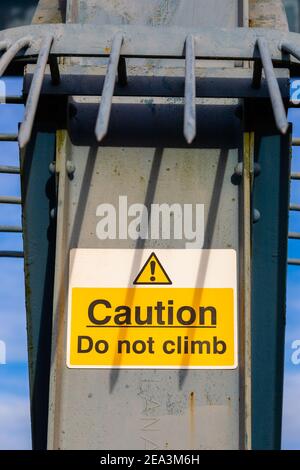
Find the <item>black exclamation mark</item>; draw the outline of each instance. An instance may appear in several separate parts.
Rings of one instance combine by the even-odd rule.
[[[154,275],[155,271],[155,267],[156,265],[155,261],[151,261],[150,264],[151,276],[150,278],[151,282],[154,282],[156,279]]]

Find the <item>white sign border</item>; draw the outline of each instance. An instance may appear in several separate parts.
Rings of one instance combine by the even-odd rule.
[[[238,368],[238,311],[237,292],[238,288],[237,279],[237,260],[236,251],[232,249],[211,249],[207,250],[201,249],[117,249],[78,248],[70,250],[67,318],[67,353],[66,366],[71,369],[95,369],[146,370],[234,370]],[[71,322],[72,289],[76,287],[99,287],[99,280],[95,286],[95,268],[97,256],[102,262],[96,267],[100,279],[99,266],[105,271],[105,276],[101,283],[101,287],[117,287],[122,288],[130,286],[134,287],[133,282],[139,271],[153,252],[154,252],[166,270],[172,281],[172,285],[160,285],[160,288],[171,289],[175,287],[191,288],[193,275],[195,281],[199,277],[201,284],[196,288],[232,288],[234,292],[234,363],[230,366],[132,366],[71,365],[70,360]],[[127,271],[126,281],[122,277],[111,282],[106,269],[109,265],[111,273],[116,273],[114,263],[107,264],[107,260],[113,255],[119,266],[121,254],[126,257],[125,266],[132,266],[134,257],[139,258],[139,266],[136,271],[132,270]],[[186,275],[182,269],[174,273],[174,266],[175,254],[182,257],[187,263],[187,257],[194,262],[198,259],[198,266],[204,263],[206,268],[205,279],[199,276],[199,269],[189,271],[190,277]],[[230,265],[230,261],[234,266],[234,270],[222,272],[221,265]],[[82,261],[90,263],[88,272],[84,273],[82,266]],[[141,285],[137,288],[156,288],[156,285]],[[125,271],[119,271],[123,276]]]

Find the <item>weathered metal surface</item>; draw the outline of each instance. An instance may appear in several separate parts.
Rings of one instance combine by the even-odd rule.
[[[67,3],[67,22],[82,23],[86,24],[91,23],[99,25],[108,24],[122,25],[127,24],[145,24],[155,27],[168,25],[201,27],[203,26],[230,27],[238,25],[239,5],[239,0],[157,0],[90,0],[86,1],[70,0]]]
[[[136,246],[136,242],[128,240],[98,240],[95,234],[97,220],[95,216],[97,205],[104,201],[116,205],[120,194],[128,194],[128,202],[161,203],[183,202],[188,203],[203,202],[206,208],[206,226],[205,247],[219,248],[230,247],[238,248],[237,215],[238,189],[230,182],[237,160],[237,151],[216,150],[152,148],[107,147],[103,148],[71,146],[68,141],[64,158],[60,163],[60,190],[58,204],[58,240],[53,353],[49,432],[49,448],[90,448],[130,449],[181,448],[193,449],[216,448],[235,448],[239,447],[238,371],[200,371],[122,371],[87,371],[67,369],[65,362],[66,300],[68,273],[68,254],[71,247],[110,247],[127,248]],[[166,248],[183,248],[185,241],[166,241],[146,242],[145,247]],[[65,158],[71,159],[77,168],[71,182],[65,172]],[[218,423],[218,431],[211,425],[213,421]],[[222,217],[226,213],[226,231]],[[81,429],[89,429],[93,431],[83,433]]]
[[[0,41],[9,40],[13,43],[26,35],[32,36],[31,46],[23,52],[23,56],[30,57],[38,54],[42,38],[46,33],[53,34],[54,40],[51,52],[55,55],[62,56],[68,56],[109,57],[112,39],[116,33],[121,32],[124,36],[124,41],[122,47],[122,55],[128,57],[171,58],[184,58],[184,46],[187,35],[193,34],[195,42],[195,56],[199,59],[218,59],[249,60],[258,59],[259,55],[255,48],[258,37],[264,37],[268,43],[272,60],[283,61],[282,53],[279,47],[282,42],[289,42],[299,49],[300,45],[299,34],[258,28],[234,28],[230,29],[166,27],[157,29],[153,36],[153,28],[146,26],[135,26],[127,25],[117,26],[103,25],[100,30],[94,25],[58,25],[34,25],[0,31]],[[292,62],[297,62],[295,58],[291,58]]]
[[[54,23],[63,23],[65,19],[66,13],[66,0],[39,0],[38,4],[35,11],[32,21],[33,23],[38,24],[47,23],[45,24]]]
[[[284,8],[282,0],[249,0],[249,27],[271,28],[289,31],[288,25],[287,18]]]

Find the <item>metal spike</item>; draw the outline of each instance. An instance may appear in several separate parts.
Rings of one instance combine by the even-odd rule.
[[[188,144],[191,144],[194,139],[196,135],[196,89],[195,66],[195,54],[194,39],[193,35],[188,35],[186,39],[185,48],[185,93],[184,116],[184,135]]]
[[[100,142],[104,137],[107,134],[111,110],[112,101],[119,61],[121,48],[123,41],[123,36],[121,31],[114,36],[106,74],[102,92],[101,100],[97,117],[95,131],[96,138]]]
[[[11,62],[15,57],[19,51],[26,47],[29,47],[32,40],[32,38],[30,37],[25,37],[18,40],[8,48],[4,54],[2,56],[0,60],[0,76],[2,76]]]
[[[288,123],[284,106],[280,90],[277,79],[275,75],[272,61],[267,42],[264,37],[259,37],[257,41],[257,45],[259,50],[266,79],[271,101],[275,120],[278,130],[284,135],[287,131],[288,127]]]
[[[20,127],[19,136],[19,142],[20,148],[24,148],[30,139],[31,134],[39,99],[43,80],[46,67],[48,60],[51,47],[53,40],[53,36],[47,36],[44,40],[41,46],[30,89],[25,108],[24,119]]]

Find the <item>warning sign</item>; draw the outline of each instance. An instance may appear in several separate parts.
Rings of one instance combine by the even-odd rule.
[[[159,285],[172,284],[172,283],[168,275],[154,252],[153,252],[148,259],[142,269],[133,283],[135,285],[152,285],[154,284]]]
[[[236,255],[234,250],[133,250],[108,250],[76,249],[71,251],[68,316],[68,342],[67,363],[68,367],[89,368],[235,368],[237,364],[237,348]]]

